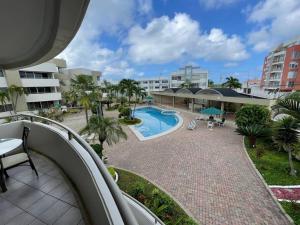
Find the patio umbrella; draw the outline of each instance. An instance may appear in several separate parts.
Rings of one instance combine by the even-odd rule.
[[[148,102],[152,102],[153,98],[152,96],[148,96],[144,99]]]
[[[209,107],[211,108],[207,108],[200,111],[201,114],[212,115],[220,115],[224,114],[224,111],[221,110],[214,107]]]

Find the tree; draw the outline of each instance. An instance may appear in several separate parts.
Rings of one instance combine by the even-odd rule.
[[[7,101],[8,101],[10,100],[9,95],[7,91],[1,91],[0,89],[0,101],[1,105],[3,105],[5,111],[6,111],[6,107]]]
[[[105,141],[108,145],[113,145],[111,144],[116,143],[121,139],[127,139],[127,134],[123,131],[122,127],[116,119],[103,117],[92,116],[90,119],[88,126],[84,129],[84,133],[88,131],[95,134],[98,138],[100,145],[100,150],[98,154],[101,159],[103,155],[103,145]]]
[[[138,83],[135,81],[131,79],[122,79],[119,84],[121,93],[126,93],[126,94],[128,98],[129,104],[130,106],[130,101],[133,96],[135,88],[138,86]]]
[[[132,118],[134,118],[135,108],[136,110],[136,105],[140,96],[141,97],[143,98],[146,97],[147,94],[146,93],[145,89],[138,86],[137,85],[134,89],[134,93],[136,100],[135,98],[135,103],[134,108],[132,114]]]
[[[18,99],[21,95],[26,94],[25,89],[22,87],[15,85],[10,85],[8,88],[8,93],[12,103],[12,108],[13,106],[14,113],[16,113],[16,109],[18,101]]]
[[[285,97],[283,97],[278,99],[276,105],[272,107],[275,113],[274,116],[281,114],[285,114],[291,116],[297,120],[300,121],[300,92],[295,92]]]
[[[180,86],[180,88],[191,88],[192,86],[192,84],[190,80],[186,79],[184,82],[184,84],[183,82]]]
[[[222,84],[225,87],[232,88],[230,89],[237,88],[241,88],[242,86],[242,85],[237,78],[236,78],[232,76],[228,76],[230,77],[226,77],[226,82]]]
[[[297,143],[298,141],[298,137],[296,129],[298,128],[297,122],[293,117],[289,116],[288,116],[274,123],[273,128],[273,138],[274,142],[280,146],[288,153],[288,157],[290,166],[290,175],[292,176],[296,176],[296,172],[294,168],[292,157],[293,145]]]
[[[236,112],[235,117],[236,115],[235,122],[238,127],[244,126],[248,126],[254,124],[256,124],[266,126],[269,124],[270,120],[270,112],[266,107],[257,105],[244,105],[240,110]]]
[[[251,147],[254,148],[256,147],[256,141],[258,137],[261,137],[267,135],[269,130],[268,129],[268,128],[262,125],[256,124],[248,124],[250,125],[241,126],[236,129],[236,131],[240,134],[245,136],[248,137],[249,141]],[[259,152],[257,150],[256,155],[257,153],[257,157],[259,156]]]
[[[208,79],[208,87],[214,87],[214,81],[210,79]]]

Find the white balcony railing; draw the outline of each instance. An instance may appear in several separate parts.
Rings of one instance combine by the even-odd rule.
[[[24,87],[56,87],[60,86],[59,84],[59,80],[57,79],[29,79],[25,78],[27,79],[21,79],[23,88]]]
[[[59,92],[55,92],[53,93],[47,93],[33,94],[29,94],[25,96],[27,102],[35,102],[52,101],[57,101],[62,99],[61,97],[61,93]]]

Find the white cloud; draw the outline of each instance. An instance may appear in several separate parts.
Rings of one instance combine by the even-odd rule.
[[[284,42],[294,38],[300,35],[300,28],[299,24],[300,12],[300,0],[264,0],[256,4],[253,8],[249,10],[248,20],[253,23],[257,24],[257,28],[250,33],[249,32],[248,40],[251,45],[253,45],[254,50],[259,51],[269,50],[282,42]]]
[[[202,5],[207,9],[217,9],[222,7],[225,6],[231,5],[240,1],[242,0],[199,0],[199,3]]]
[[[229,63],[225,63],[224,66],[225,67],[235,67],[239,64],[235,62],[227,62]]]
[[[126,42],[129,46],[129,56],[135,63],[165,63],[185,57],[198,58],[202,58],[208,60],[233,61],[238,61],[246,59],[248,55],[243,44],[237,35],[228,36],[220,29],[214,28],[208,32],[201,32],[200,27],[197,21],[191,19],[189,15],[183,13],[179,14],[176,14],[173,20],[166,16],[154,19],[143,28],[141,26],[137,25],[130,29]]]
[[[105,33],[119,37],[135,22],[136,14],[143,15],[152,11],[152,0],[112,0],[110,1],[94,0],[90,2],[85,18],[80,28],[80,29],[68,47],[58,56],[66,59],[67,61],[68,67],[83,67],[88,69],[101,70],[106,77],[110,75],[115,77],[130,76],[135,72],[125,60],[123,59],[125,54],[123,49],[112,50],[104,47],[100,44],[99,40],[104,32]]]

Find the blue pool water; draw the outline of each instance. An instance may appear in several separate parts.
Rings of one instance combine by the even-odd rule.
[[[140,125],[136,125],[135,127],[144,137],[148,137],[159,134],[163,132],[167,131],[177,125],[179,121],[177,116],[174,114],[170,113],[166,114],[162,114],[162,111],[156,108],[150,107],[146,107],[142,108],[136,109],[134,116],[142,120],[142,124]]]

